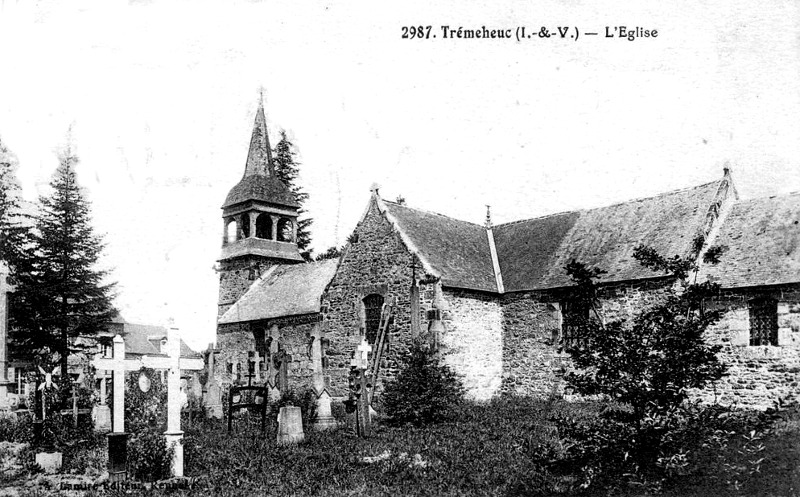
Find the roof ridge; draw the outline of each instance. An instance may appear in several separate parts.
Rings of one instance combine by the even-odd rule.
[[[486,227],[482,224],[475,223],[443,214],[427,210],[409,206],[395,202],[386,200],[387,199],[380,199],[385,203],[421,212],[446,218],[452,220],[461,222],[469,224],[485,229]]]
[[[717,180],[698,185],[676,189],[645,197],[640,197],[610,204],[596,207],[571,210],[562,211],[541,216],[533,217],[499,224],[494,227],[500,227],[529,221],[545,219],[551,217],[567,214],[575,213],[588,212],[617,206],[637,202],[659,198],[709,186],[716,185],[720,182]]]

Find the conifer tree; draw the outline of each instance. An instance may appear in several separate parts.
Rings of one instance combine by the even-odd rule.
[[[59,363],[62,377],[66,379],[68,372],[68,355],[83,350],[79,337],[95,336],[113,316],[115,312],[112,303],[113,284],[105,284],[106,272],[96,268],[103,246],[101,237],[95,234],[91,224],[90,205],[78,183],[74,167],[79,159],[68,147],[59,155],[60,164],[51,183],[52,193],[39,199],[39,212],[36,220],[32,256],[25,261],[18,272],[16,280],[17,285],[13,315],[14,325],[24,331],[25,343],[39,354],[43,362]]]
[[[12,271],[17,258],[21,255],[27,230],[22,220],[23,216],[20,210],[20,187],[16,177],[17,160],[13,153],[9,151],[0,138],[0,262],[5,263]]]
[[[287,137],[285,130],[280,130],[281,139],[277,144],[274,151],[274,163],[276,176],[287,186],[294,196],[296,201],[301,205],[298,212],[301,217],[306,212],[302,206],[309,197],[297,183],[300,163],[296,161],[296,149],[294,145]],[[311,250],[307,249],[311,241],[310,227],[313,222],[312,218],[304,217],[298,221],[297,234],[297,244],[302,256],[307,260],[311,260]]]
[[[18,163],[15,155],[0,141],[0,263],[8,272],[8,283],[13,285],[17,284],[18,274],[30,265],[30,227],[33,221],[21,210],[20,187],[15,173]],[[8,321],[9,326],[7,340],[9,354],[16,359],[30,359],[29,349],[21,346],[15,323],[16,314],[12,313]],[[8,306],[12,311],[17,307],[11,302]],[[15,294],[10,295],[13,302]]]

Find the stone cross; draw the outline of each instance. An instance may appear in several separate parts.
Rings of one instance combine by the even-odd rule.
[[[282,347],[273,355],[274,366],[278,369],[278,373],[276,375],[275,382],[281,392],[285,392],[288,388],[288,363],[291,359],[291,355],[290,357]]]
[[[336,422],[332,415],[331,404],[331,397],[325,387],[321,322],[316,322],[312,331],[312,339],[310,343],[313,373],[313,387],[317,395],[317,414],[314,426],[316,430],[325,430],[336,426]]]
[[[368,366],[368,355],[372,352],[372,348],[369,344],[366,339],[363,339],[362,343],[358,346],[351,362],[351,366],[362,370],[366,370]]]
[[[215,374],[215,357],[220,351],[215,349],[209,344],[208,353],[208,379],[206,383],[206,395],[204,399],[204,404],[208,414],[211,418],[221,419],[223,414],[220,385],[217,381]]]
[[[183,433],[180,428],[180,412],[181,408],[180,389],[180,370],[187,370],[199,371],[205,368],[202,359],[180,359],[180,338],[177,328],[169,327],[167,338],[167,347],[168,357],[153,357],[145,356],[140,360],[125,360],[124,340],[118,334],[114,339],[114,353],[112,359],[96,358],[92,363],[97,369],[112,370],[114,386],[114,406],[113,427],[114,433],[124,433],[124,383],[125,371],[139,370],[143,367],[167,370],[167,430],[165,434],[168,444],[174,447],[173,463],[172,468],[173,476],[183,476],[183,448],[182,443]]]

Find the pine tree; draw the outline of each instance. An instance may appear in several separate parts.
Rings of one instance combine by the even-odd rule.
[[[42,362],[60,363],[62,378],[66,378],[68,373],[68,355],[84,350],[78,338],[95,336],[115,314],[112,302],[113,284],[103,283],[107,273],[96,268],[103,246],[101,238],[95,234],[91,224],[90,205],[78,183],[74,168],[78,160],[68,147],[60,156],[60,164],[51,183],[52,193],[39,199],[40,204],[33,241],[33,256],[26,260],[18,272],[14,312],[14,325],[25,330],[26,344],[39,353]]]
[[[20,187],[16,177],[17,159],[7,148],[0,138],[0,262],[4,263],[13,271],[17,258],[22,254],[27,230],[23,220],[23,216],[20,210]]]
[[[277,144],[274,150],[274,163],[276,176],[287,186],[294,196],[296,201],[301,205],[298,212],[301,217],[306,211],[302,208],[309,195],[303,191],[302,187],[296,183],[299,173],[299,164],[296,159],[296,149],[294,145],[287,137],[285,130],[280,130],[281,139]],[[311,242],[310,226],[313,222],[312,218],[305,217],[298,220],[297,237],[297,244],[302,256],[307,260],[311,260],[311,252],[308,248]]]
[[[8,283],[16,286],[19,274],[29,267],[31,256],[30,244],[31,240],[30,227],[33,221],[21,210],[20,187],[15,173],[17,168],[17,160],[14,154],[0,141],[0,263],[8,272]],[[12,312],[8,321],[7,345],[10,356],[18,360],[31,359],[28,347],[21,346],[22,339],[17,332],[19,328],[16,324],[19,320],[13,311],[18,307],[14,302],[16,294],[11,293],[9,307]]]

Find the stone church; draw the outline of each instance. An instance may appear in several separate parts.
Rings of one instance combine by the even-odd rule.
[[[471,398],[486,399],[505,393],[546,396],[564,394],[563,376],[571,364],[563,346],[576,339],[570,328],[575,316],[588,311],[564,304],[571,285],[563,267],[573,259],[607,271],[602,280],[602,315],[607,319],[626,316],[671,290],[676,281],[642,267],[632,257],[634,247],[642,243],[667,256],[691,254],[694,240],[699,236],[710,246],[724,246],[721,264],[701,267],[700,278],[719,282],[724,290],[715,305],[725,310],[723,319],[708,332],[708,339],[723,346],[721,356],[730,366],[730,375],[701,395],[756,408],[798,394],[800,359],[800,193],[740,201],[729,168],[720,178],[704,184],[605,207],[561,213],[496,225],[471,223],[382,199],[374,187],[361,218],[338,260],[304,263],[295,244],[298,207],[287,188],[275,177],[263,108],[258,108],[243,178],[231,190],[222,206],[223,240],[218,266],[220,275],[217,344],[219,350],[217,376],[223,383],[258,381],[279,389],[309,386],[334,398],[347,396],[349,364],[356,346],[365,338],[374,343],[384,304],[392,307],[379,384],[398,373],[398,359],[417,336],[433,342],[443,358],[461,376]]]

